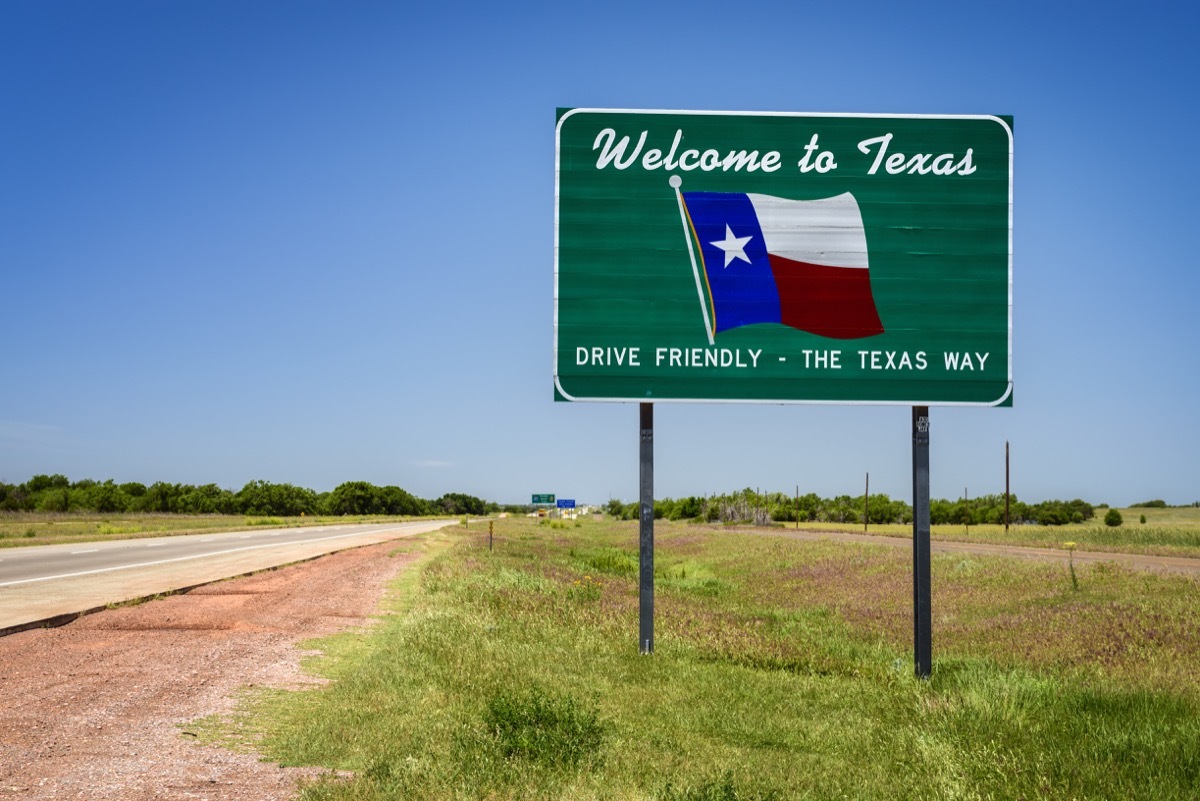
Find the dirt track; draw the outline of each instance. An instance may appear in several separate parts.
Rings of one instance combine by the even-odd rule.
[[[0,638],[0,687],[0,799],[40,800],[141,801],[150,799],[265,800],[295,798],[298,780],[312,773],[261,762],[254,756],[200,744],[184,735],[181,725],[207,715],[231,711],[236,690],[247,685],[294,686],[308,681],[299,669],[298,641],[368,623],[387,581],[412,560],[389,543],[336,553],[321,559],[203,587],[189,593],[87,616],[61,628],[29,631]]]
[[[931,552],[935,554],[971,554],[1009,557],[1066,563],[1071,559],[1076,564],[1110,562],[1130,569],[1200,576],[1200,558],[1150,555],[1114,552],[1078,550],[1071,552],[1067,550],[973,542],[932,540]],[[912,538],[845,532],[810,531],[781,528],[737,528],[732,529],[743,533],[807,540],[827,540],[859,544],[874,544],[907,549],[912,549]]]

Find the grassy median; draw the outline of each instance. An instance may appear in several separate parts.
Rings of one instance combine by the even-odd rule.
[[[371,523],[404,522],[421,518],[393,516],[308,516],[286,517],[243,515],[200,515],[141,513],[88,513],[4,512],[0,515],[0,548],[57,544],[69,544],[113,540],[234,531],[256,528],[273,528]]]
[[[926,682],[912,678],[909,555],[895,548],[769,538],[685,525],[657,525],[657,649],[652,657],[637,655],[636,524],[591,521],[565,525],[523,520],[498,521],[493,552],[481,526],[425,535],[425,558],[393,587],[390,612],[374,629],[324,639],[310,669],[335,681],[315,689],[253,695],[243,709],[238,728],[271,760],[329,768],[328,777],[305,788],[304,799],[656,799],[1105,798],[1194,799],[1200,789],[1200,639],[1193,619],[1200,588],[1193,579],[1131,572],[1105,565],[1076,566],[1074,582],[1064,567],[1012,559],[934,556],[934,677]]]

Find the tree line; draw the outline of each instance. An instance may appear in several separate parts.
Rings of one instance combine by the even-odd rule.
[[[230,514],[263,516],[340,515],[482,515],[501,511],[500,505],[463,493],[447,493],[436,499],[422,499],[397,486],[379,486],[363,481],[344,482],[329,492],[319,492],[291,484],[252,480],[236,491],[209,484],[199,486],[162,482],[147,485],[136,482],[120,483],[88,479],[70,481],[65,475],[36,475],[19,486],[0,482],[0,511],[131,513]]]
[[[331,491],[321,493],[296,485],[255,480],[236,491],[209,484],[199,486],[158,482],[150,485],[86,479],[72,482],[66,476],[37,474],[19,486],[0,482],[0,511],[21,511],[123,513],[237,514],[263,516],[336,515],[481,515],[499,512],[526,513],[535,508],[530,505],[502,505],[462,493],[447,493],[436,499],[422,499],[396,486],[379,486],[363,481],[344,482]],[[734,493],[655,500],[656,519],[757,523],[809,521],[863,524],[863,495],[823,498],[812,492],[801,496],[761,492],[748,488]],[[1029,504],[1009,495],[1009,521],[1014,524],[1062,525],[1094,519],[1098,506],[1081,500],[1050,500]],[[931,523],[969,525],[1004,523],[1004,494],[995,494],[960,500],[931,499]],[[878,493],[868,496],[867,518],[871,524],[912,523],[912,509],[909,503]],[[604,506],[607,513],[620,519],[638,519],[640,505],[612,499]],[[1133,507],[1164,508],[1168,504],[1157,499],[1138,503]]]
[[[782,493],[763,493],[747,488],[736,493],[657,500],[654,505],[655,518],[672,520],[701,519],[709,522],[767,524],[772,522],[816,521],[855,524],[864,523],[864,496],[842,495],[825,499],[814,493],[796,496]],[[930,499],[931,524],[958,524],[962,525],[1001,524],[1005,523],[1005,501],[1003,493],[958,500]],[[1009,494],[1009,521],[1013,524],[1061,525],[1086,521],[1095,518],[1095,506],[1082,500],[1050,500],[1029,504]],[[865,514],[870,524],[910,524],[914,518],[910,503],[878,493],[867,497]],[[611,499],[605,507],[607,514],[624,519],[638,519],[640,504]]]

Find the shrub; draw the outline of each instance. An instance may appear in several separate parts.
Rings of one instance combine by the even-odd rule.
[[[1104,521],[1107,526],[1112,527],[1119,527],[1123,522],[1123,517],[1117,509],[1112,508],[1105,514]]]
[[[639,555],[614,548],[605,548],[586,560],[587,565],[592,569],[598,572],[617,575],[637,575],[639,570]]]
[[[1147,521],[1146,517],[1144,514],[1140,515],[1140,523],[1144,525]]]
[[[1059,509],[1046,508],[1038,509],[1037,516],[1037,522],[1042,525],[1065,525],[1068,519],[1063,511]]]

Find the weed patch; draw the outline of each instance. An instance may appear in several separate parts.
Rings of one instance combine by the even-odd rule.
[[[783,796],[776,790],[750,787],[736,782],[731,771],[727,771],[724,775],[717,779],[708,781],[696,786],[678,786],[668,782],[655,797],[660,801],[783,801]]]
[[[600,582],[589,575],[585,575],[580,579],[575,580],[567,589],[568,598],[574,601],[585,602],[593,602],[597,601],[601,598],[602,590],[602,585]]]
[[[601,548],[582,556],[583,565],[596,572],[619,576],[633,576],[637,575],[639,568],[638,554],[614,548]]]
[[[107,524],[102,524],[97,528],[97,533],[104,536],[116,536],[139,533],[146,531],[144,527],[135,525],[131,526],[119,526]]]
[[[575,768],[583,764],[598,764],[604,736],[604,726],[594,705],[586,707],[571,696],[553,696],[536,686],[526,691],[502,691],[489,698],[483,717],[484,728],[497,750],[506,758],[518,758],[556,768]]]

